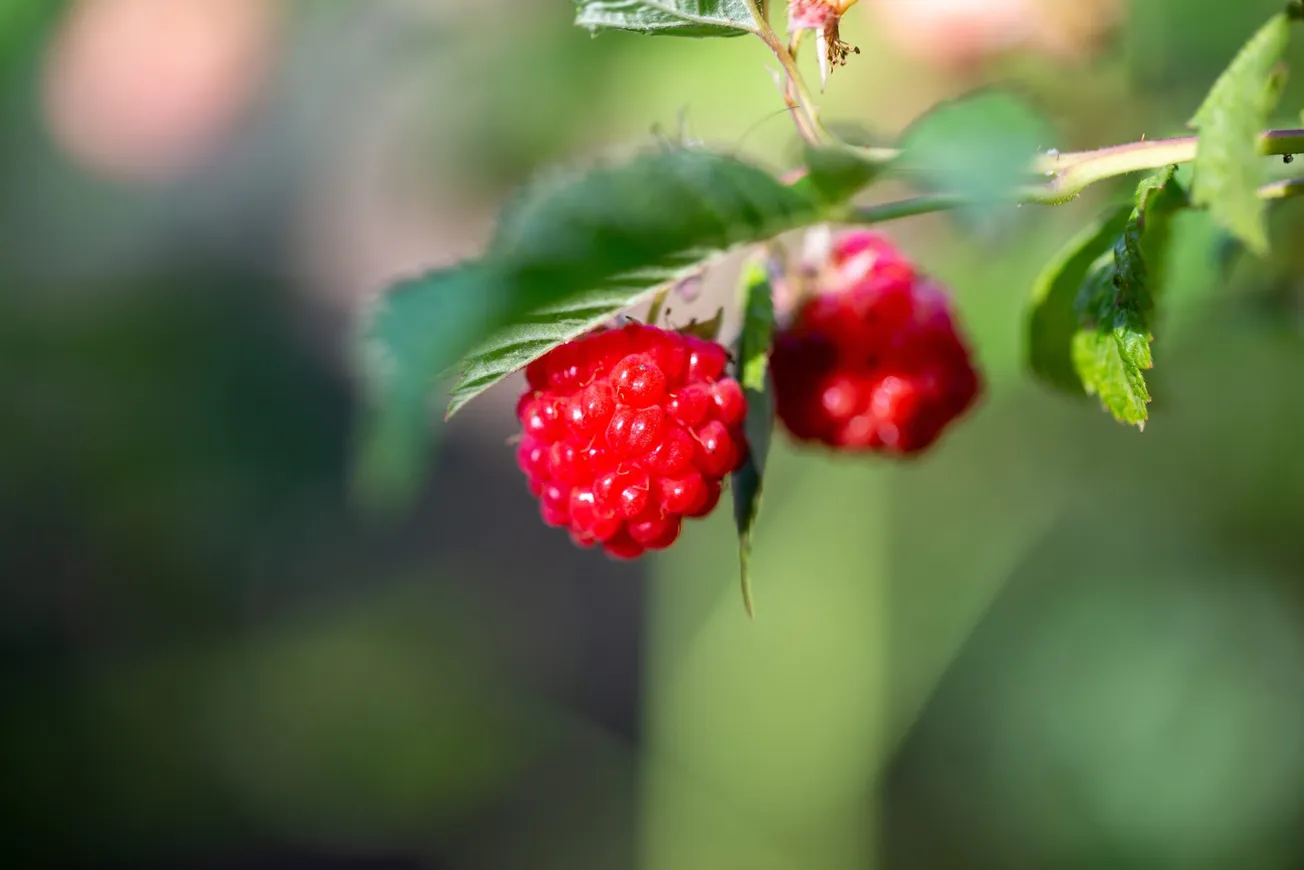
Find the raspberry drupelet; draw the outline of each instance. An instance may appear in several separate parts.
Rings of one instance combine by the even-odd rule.
[[[688,335],[634,323],[622,327],[602,329],[558,347],[526,367],[527,388],[516,409],[524,433],[517,449],[517,461],[548,525],[568,529],[573,541],[584,548],[599,545],[613,558],[630,559],[671,545],[678,538],[683,518],[706,517],[719,503],[723,478],[741,466],[748,450],[742,428],[747,406],[739,383],[726,375],[727,353],[721,345]]]
[[[777,415],[793,437],[847,451],[863,451],[901,457],[917,454],[932,445],[953,420],[968,410],[982,393],[982,381],[958,327],[949,295],[937,282],[917,273],[913,265],[883,235],[855,230],[836,239],[815,293],[799,303],[789,325],[777,333],[771,359]]]

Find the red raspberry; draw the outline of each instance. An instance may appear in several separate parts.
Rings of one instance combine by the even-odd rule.
[[[524,435],[517,449],[517,461],[548,525],[567,528],[577,547],[601,546],[614,558],[630,559],[671,545],[678,537],[684,517],[706,517],[719,503],[723,478],[740,466],[748,452],[742,428],[747,403],[738,382],[724,375],[729,356],[722,346],[691,336],[632,323],[621,328],[603,329],[558,347],[526,368],[528,388],[516,407]]]
[[[794,313],[791,325],[777,333],[771,360],[777,415],[794,437],[843,449],[906,457],[933,445],[950,422],[968,410],[982,393],[982,381],[956,323],[950,297],[938,284],[917,274],[912,264],[883,237],[863,230],[845,234],[836,241],[818,295],[806,300]],[[528,409],[522,420],[528,432],[535,421]]]

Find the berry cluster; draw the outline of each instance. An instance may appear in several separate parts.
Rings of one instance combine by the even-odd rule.
[[[800,302],[790,324],[776,335],[771,361],[777,415],[794,437],[848,450],[908,457],[934,444],[948,424],[972,406],[982,390],[982,382],[954,320],[951,299],[940,285],[917,273],[912,263],[884,238],[864,230],[847,233],[835,241],[828,266],[818,280],[818,292]]]
[[[684,517],[705,517],[719,502],[723,478],[743,464],[747,448],[742,429],[747,404],[739,383],[724,375],[728,359],[724,347],[692,336],[631,323],[620,328],[604,329],[560,346],[526,367],[528,388],[518,403],[517,414],[524,431],[516,456],[548,526],[568,528],[575,543],[586,548],[599,544],[614,558],[632,559],[675,542]]]

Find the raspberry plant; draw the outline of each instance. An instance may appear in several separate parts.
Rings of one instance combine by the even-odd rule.
[[[938,106],[913,123],[895,147],[868,147],[838,138],[826,123],[796,61],[805,50],[817,52],[822,84],[858,51],[840,38],[839,22],[857,0],[789,0],[784,36],[768,0],[575,0],[575,22],[595,34],[616,31],[689,38],[752,37],[764,41],[779,65],[778,88],[803,144],[804,164],[781,176],[732,154],[693,145],[662,143],[626,159],[541,177],[510,201],[483,256],[390,287],[364,319],[361,344],[372,409],[362,443],[358,476],[365,495],[393,497],[412,492],[429,449],[428,401],[436,384],[453,381],[447,417],[515,371],[526,369],[530,385],[520,409],[524,432],[517,455],[550,523],[567,526],[580,544],[601,543],[618,556],[672,542],[679,517],[709,511],[709,504],[652,484],[644,447],[678,455],[709,440],[726,452],[718,463],[694,467],[708,491],[730,469],[747,592],[747,557],[774,415],[771,380],[780,379],[779,412],[795,435],[837,445],[921,450],[974,401],[981,385],[940,289],[915,287],[913,270],[894,291],[854,291],[850,300],[783,315],[794,319],[776,331],[774,294],[796,280],[777,255],[779,235],[828,225],[865,226],[942,210],[988,218],[1017,205],[1064,206],[1103,180],[1142,173],[1130,201],[1095,215],[1035,282],[1026,320],[1026,360],[1031,373],[1054,389],[1096,399],[1120,423],[1144,427],[1170,222],[1181,210],[1204,209],[1232,242],[1258,257],[1268,252],[1265,210],[1272,201],[1304,192],[1304,177],[1270,180],[1266,159],[1304,152],[1304,129],[1265,129],[1278,108],[1284,52],[1304,5],[1293,1],[1252,35],[1190,118],[1195,135],[1140,141],[1070,153],[1042,150],[1046,128],[1027,108],[998,94],[984,93]],[[676,416],[673,377],[646,347],[606,360],[583,383],[564,373],[577,354],[624,332],[600,331],[618,315],[651,306],[643,338],[662,335],[655,313],[666,289],[703,274],[726,252],[758,249],[741,282],[742,329],[733,345],[732,369],[700,379],[729,393],[709,437],[680,419],[670,431],[675,444],[616,442]],[[825,331],[841,332],[833,374],[843,376],[824,410],[813,410],[828,383],[808,376],[814,363],[791,350],[790,341],[822,316]],[[900,335],[856,323],[890,296],[909,308]],[[591,412],[621,432],[604,440],[565,439],[555,400],[576,414],[566,438],[583,431]],[[861,195],[886,179],[908,182],[919,194],[897,201],[862,206]],[[864,415],[877,394],[884,417],[869,428]],[[925,329],[914,308],[941,311]],[[660,500],[664,510],[647,515],[646,500]],[[897,360],[884,348],[904,341]],[[736,420],[745,414],[745,439]]]

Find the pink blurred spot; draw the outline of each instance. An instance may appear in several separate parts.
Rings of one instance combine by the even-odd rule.
[[[279,0],[79,0],[65,20],[47,52],[43,84],[44,113],[51,136],[70,159],[97,175],[127,181],[159,181],[175,177],[199,166],[230,133],[263,80],[271,57]]]

